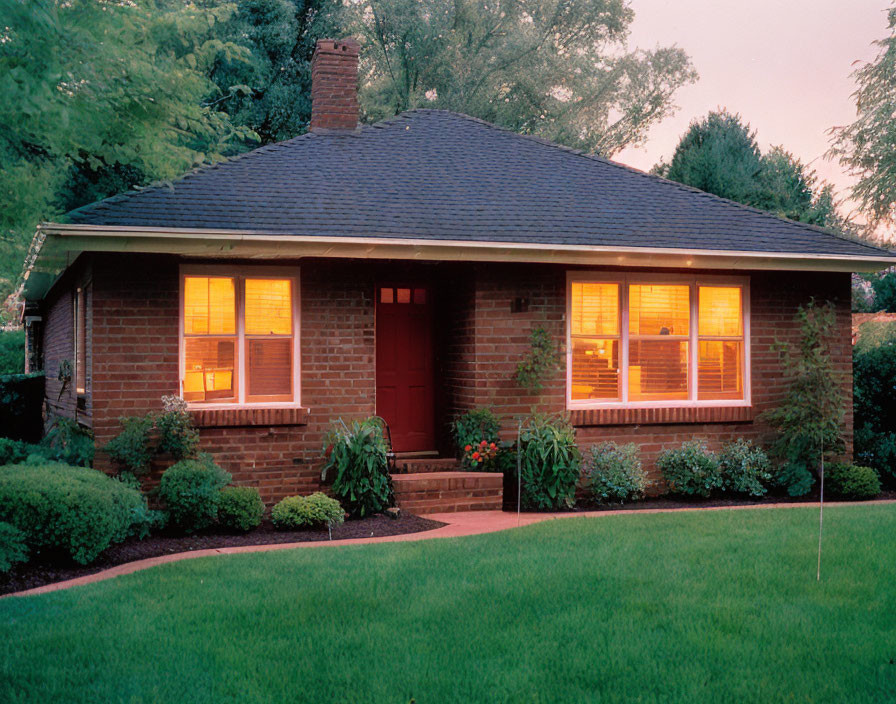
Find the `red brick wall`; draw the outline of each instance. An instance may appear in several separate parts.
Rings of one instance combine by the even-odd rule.
[[[490,404],[504,419],[506,436],[515,433],[515,419],[532,411],[563,411],[565,403],[565,268],[557,266],[441,264],[331,260],[293,262],[300,267],[302,404],[310,410],[303,425],[267,425],[201,428],[202,443],[233,476],[237,484],[258,484],[266,501],[318,489],[322,445],[330,419],[363,417],[375,413],[375,284],[411,280],[432,283],[438,303],[437,314],[440,426],[444,430],[455,411]],[[175,257],[105,254],[92,257],[92,379],[95,430],[99,447],[118,432],[118,417],[160,409],[160,396],[178,392],[178,261]],[[838,369],[846,374],[843,386],[851,401],[850,275],[755,271],[751,276],[753,401],[757,413],[774,405],[785,392],[777,355],[772,347],[776,340],[795,339],[794,312],[811,297],[837,299],[839,336],[834,351]],[[768,429],[758,422],[581,425],[577,431],[582,448],[601,440],[638,441],[648,470],[662,448],[693,438],[705,438],[713,448],[741,436],[762,439]],[[514,379],[516,367],[529,348],[530,330],[539,325],[550,331],[559,346],[558,367],[542,392],[534,395],[521,391]],[[57,360],[71,356],[71,298],[64,287],[48,307],[45,337],[48,378],[48,402],[58,394],[55,379]],[[511,313],[514,298],[528,299],[528,311]],[[74,397],[53,406],[69,414]],[[97,467],[109,468],[108,458],[98,452]],[[851,402],[845,430],[851,439]]]
[[[45,404],[48,421],[57,416],[61,416],[74,419],[76,414],[76,398],[73,380],[63,387],[63,382],[59,380],[60,365],[65,360],[72,361],[74,352],[73,333],[74,335],[73,300],[72,287],[68,286],[57,289],[54,297],[46,302],[44,310],[43,342],[44,370],[46,375]]]
[[[358,91],[358,81],[359,43],[353,39],[336,40],[318,40],[312,61],[312,113],[310,126],[312,130],[321,129],[353,130],[357,127],[359,114]]]

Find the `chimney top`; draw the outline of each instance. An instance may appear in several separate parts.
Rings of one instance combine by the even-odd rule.
[[[340,40],[324,39],[318,41],[313,55],[311,68],[312,78],[312,112],[310,128],[312,132],[325,131],[352,131],[357,129],[359,115],[358,94],[358,61],[360,45],[354,38],[349,37]]]

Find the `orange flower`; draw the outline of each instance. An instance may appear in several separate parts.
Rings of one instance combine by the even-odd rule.
[[[467,453],[468,452],[472,450],[472,446],[468,444],[468,446],[467,444],[464,449]]]
[[[480,454],[479,452],[475,452],[471,455],[474,460],[478,460],[480,458]]]
[[[496,450],[496,445],[493,441],[491,444],[490,442],[490,448],[494,450],[495,448]]]
[[[482,447],[486,447],[488,443],[484,440],[483,439],[480,443],[481,448]]]

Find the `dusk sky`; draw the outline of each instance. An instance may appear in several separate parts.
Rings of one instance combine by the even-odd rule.
[[[644,48],[676,44],[688,52],[701,78],[695,83],[680,90],[675,97],[679,112],[653,128],[644,147],[629,148],[615,155],[614,159],[647,171],[662,158],[668,161],[690,121],[720,106],[739,113],[757,131],[760,149],[780,144],[817,170],[819,176],[833,183],[840,197],[846,198],[852,181],[839,164],[822,158],[829,145],[828,128],[853,122],[856,111],[851,96],[856,87],[850,76],[856,61],[872,59],[877,53],[871,42],[887,35],[887,0],[753,0],[747,3],[724,0],[632,0],[631,5],[636,14],[629,45]],[[850,212],[853,206],[846,203],[843,212]]]

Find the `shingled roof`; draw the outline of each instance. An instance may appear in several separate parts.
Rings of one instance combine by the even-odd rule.
[[[176,182],[110,198],[69,213],[71,223],[104,226],[244,231],[251,234],[404,239],[674,249],[861,257],[887,255],[883,250],[834,235],[815,227],[787,220],[603,159],[511,132],[474,118],[446,111],[415,110],[353,132],[307,134],[189,174]]]

